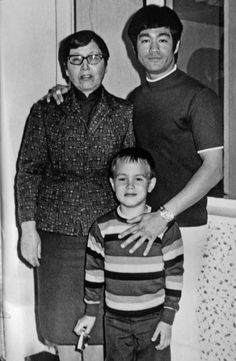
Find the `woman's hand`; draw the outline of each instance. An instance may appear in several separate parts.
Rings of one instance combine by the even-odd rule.
[[[52,100],[51,99],[52,97],[59,106],[64,100],[63,97],[63,94],[66,94],[70,89],[70,85],[62,85],[58,84],[50,89],[49,90],[47,96],[46,94],[46,99],[48,103]]]
[[[26,221],[28,222],[23,222],[21,226],[22,232],[20,244],[21,253],[24,259],[30,264],[34,267],[39,266],[40,266],[39,259],[40,261],[41,255],[41,240],[38,233],[36,229],[36,225],[35,221]]]
[[[79,319],[74,329],[74,332],[78,335],[79,335],[83,332],[87,333],[85,334],[90,334],[91,331],[95,323],[96,319],[96,317],[84,315],[83,317]]]
[[[169,346],[171,342],[172,332],[172,326],[168,324],[161,321],[160,321],[157,326],[155,331],[152,337],[152,341],[155,342],[158,337],[158,335],[160,340],[157,346],[155,348],[158,350],[162,350],[168,346]]]
[[[148,243],[143,255],[146,256],[149,252],[156,238],[165,231],[167,227],[167,223],[161,216],[159,211],[156,212],[148,213],[143,214],[128,221],[128,223],[136,223],[125,231],[119,234],[119,238],[121,239],[127,236],[129,236],[121,245],[122,248],[124,248],[131,244],[131,243],[136,242],[133,247],[128,252],[133,253],[148,239]]]

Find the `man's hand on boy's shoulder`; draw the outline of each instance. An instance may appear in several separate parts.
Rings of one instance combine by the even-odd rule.
[[[130,253],[134,253],[147,239],[148,241],[146,248],[143,255],[147,256],[156,238],[166,230],[168,222],[163,219],[160,214],[159,209],[157,212],[145,213],[137,217],[131,219],[127,221],[131,226],[125,231],[119,234],[119,240],[125,237],[129,237],[121,244],[122,249],[126,247],[132,243],[135,243],[129,251]]]
[[[170,345],[171,341],[172,333],[172,325],[168,324],[164,322],[160,321],[157,326],[152,338],[152,342],[156,342],[159,338],[159,341],[157,345],[154,347],[158,350],[162,350]]]

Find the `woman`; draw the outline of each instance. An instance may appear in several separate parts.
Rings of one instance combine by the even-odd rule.
[[[79,360],[79,353],[74,351],[77,339],[73,332],[76,321],[84,312],[83,293],[83,276],[86,241],[89,228],[94,219],[114,206],[114,200],[107,178],[108,161],[119,149],[134,145],[132,122],[132,106],[126,101],[109,94],[101,84],[106,71],[109,54],[106,44],[96,33],[87,30],[74,33],[61,41],[59,49],[59,60],[63,77],[71,84],[70,90],[64,97],[64,101],[60,106],[43,100],[38,101],[32,108],[28,118],[20,152],[16,180],[19,222],[21,226],[21,253],[25,260],[37,269],[37,315],[39,332],[46,342],[57,345],[61,361]],[[91,337],[91,344],[102,344],[101,317]],[[86,350],[88,360],[97,360],[98,350],[94,350],[94,346],[89,346]]]

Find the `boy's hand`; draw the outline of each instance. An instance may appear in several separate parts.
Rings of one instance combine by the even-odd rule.
[[[159,344],[155,347],[157,350],[162,350],[168,346],[170,345],[172,333],[172,326],[168,324],[161,321],[160,321],[153,335],[152,340],[154,343],[160,334],[160,340]]]
[[[70,90],[70,86],[68,85],[62,85],[58,84],[50,89],[49,88],[48,94],[42,99],[46,98],[46,99],[48,103],[52,100],[50,99],[53,98],[57,104],[58,105],[59,105],[64,101],[63,96],[63,94],[65,94]]]
[[[143,255],[146,256],[149,252],[156,238],[165,231],[167,226],[167,222],[160,216],[160,211],[156,211],[158,212],[146,213],[127,221],[129,223],[136,223],[130,227],[119,235],[119,240],[126,236],[130,235],[128,239],[124,241],[121,245],[122,248],[125,248],[133,242],[135,242],[134,246],[128,252],[133,253],[148,239],[148,243]]]
[[[96,317],[84,315],[83,317],[79,319],[74,329],[74,332],[78,335],[80,335],[82,331],[88,334],[90,334],[91,331],[95,323],[96,319]]]

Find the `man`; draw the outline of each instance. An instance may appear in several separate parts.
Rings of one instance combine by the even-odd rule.
[[[176,318],[176,323],[173,330],[173,360],[183,360],[200,361],[200,352],[196,314],[197,298],[197,278],[200,271],[200,265],[202,245],[205,239],[207,218],[206,206],[207,202],[207,193],[222,179],[223,147],[222,112],[219,100],[215,93],[181,71],[175,66],[183,27],[177,14],[167,7],[161,7],[154,5],[149,5],[137,11],[132,18],[128,30],[128,34],[139,61],[146,71],[147,81],[132,92],[131,97],[134,107],[133,121],[137,146],[145,148],[151,153],[155,160],[157,167],[160,171],[157,175],[157,188],[150,194],[149,203],[156,212],[134,218],[132,222],[135,223],[130,229],[120,235],[121,238],[132,233],[122,246],[133,245],[129,252],[134,253],[148,238],[148,244],[144,254],[147,255],[157,235],[163,232],[169,222],[176,218],[181,228],[184,245],[185,270],[183,296],[180,305],[180,311]]]

